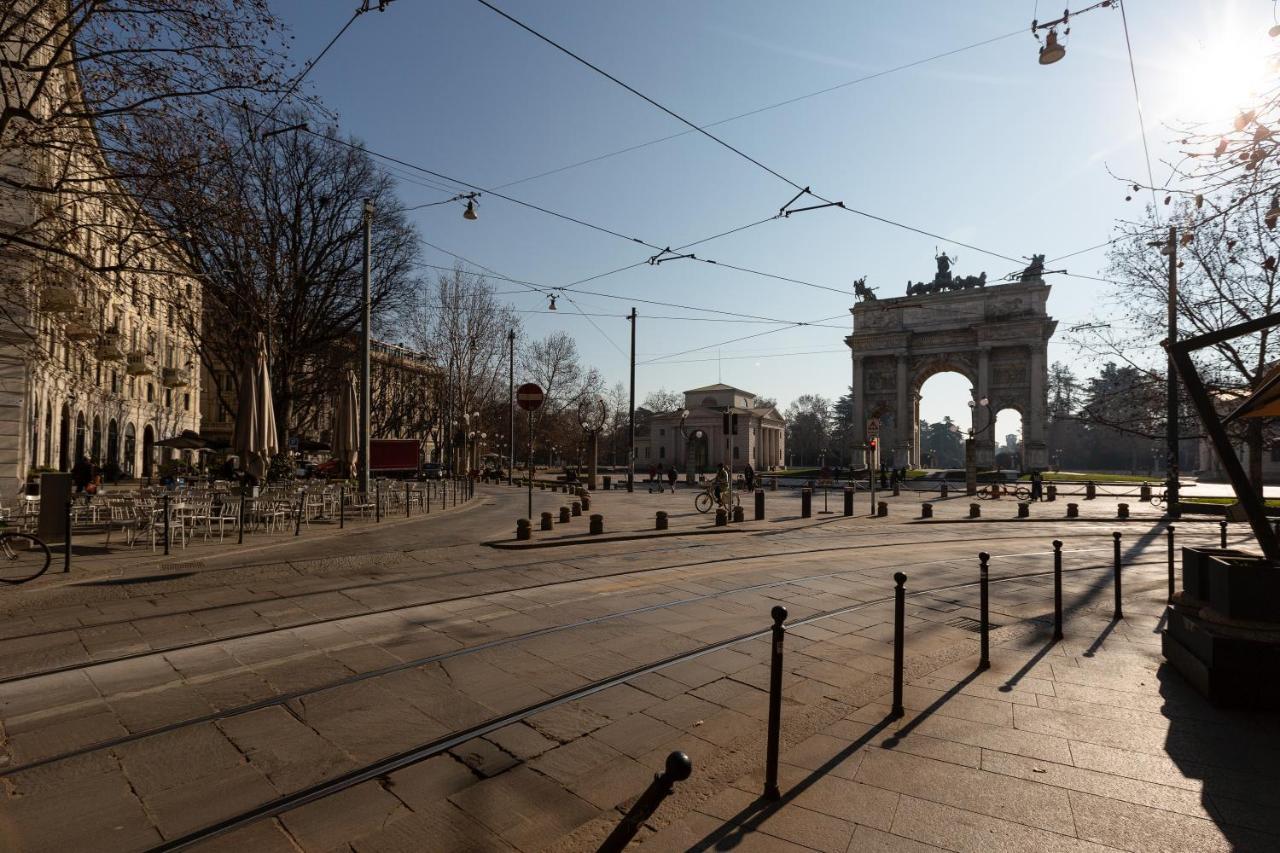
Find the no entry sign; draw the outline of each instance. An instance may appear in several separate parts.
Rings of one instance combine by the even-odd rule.
[[[539,408],[543,404],[545,397],[543,389],[537,383],[527,383],[522,385],[517,389],[516,398],[518,406],[525,411],[533,411]]]

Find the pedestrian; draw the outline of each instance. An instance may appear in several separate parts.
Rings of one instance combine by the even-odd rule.
[[[87,457],[82,455],[73,466],[71,470],[72,480],[77,493],[83,493],[88,485],[92,482],[93,474],[92,466]]]
[[[749,492],[753,492],[755,488],[755,473],[749,462],[744,469],[744,477],[746,489]]]
[[[1033,469],[1031,476],[1031,501],[1042,501],[1042,475],[1039,469]]]
[[[730,475],[723,462],[719,464],[715,475],[714,486],[714,494],[716,502],[721,506],[725,506],[724,501],[723,492],[727,489],[730,479]]]
[[[678,478],[678,474],[674,465],[670,465],[667,476],[672,494],[675,492],[675,485]]]

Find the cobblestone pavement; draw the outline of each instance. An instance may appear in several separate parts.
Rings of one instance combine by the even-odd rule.
[[[149,850],[227,821],[226,832],[196,841],[199,851],[593,850],[674,749],[687,751],[696,769],[643,830],[636,849],[1002,849],[1254,849],[1277,849],[1280,827],[1264,800],[1280,740],[1273,722],[1213,712],[1160,667],[1156,622],[1166,589],[1165,528],[1148,505],[1117,521],[1115,499],[1079,500],[1081,519],[1065,519],[1065,501],[1036,505],[1020,520],[1013,500],[981,502],[981,519],[967,519],[970,497],[934,501],[934,520],[920,520],[920,493],[887,498],[889,517],[869,518],[866,494],[846,519],[839,492],[803,519],[795,492],[766,492],[767,519],[719,529],[692,508],[692,492],[655,494],[597,493],[589,511],[605,515],[605,535],[589,536],[582,516],[516,544],[513,521],[526,510],[523,490],[486,486],[466,509],[297,537],[259,537],[246,548],[210,545],[172,569],[139,552],[0,593],[0,780],[0,850]],[[785,673],[783,802],[757,804],[765,727],[769,610],[780,602],[791,611]],[[891,575],[908,573],[906,719],[883,723],[892,659]],[[977,551],[991,552],[994,667],[974,677]],[[1047,644],[1053,538],[1063,540],[1068,641]],[[1110,621],[1112,531],[1122,532],[1127,620]],[[1217,522],[1187,520],[1179,525],[1178,544],[1217,542]],[[535,514],[569,504],[567,495],[535,490]],[[658,509],[670,513],[670,536],[652,531]],[[286,800],[314,788],[310,803]]]

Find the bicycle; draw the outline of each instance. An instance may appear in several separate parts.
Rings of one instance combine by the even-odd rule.
[[[39,577],[50,567],[51,555],[48,546],[34,534],[10,531],[0,531],[0,582],[13,585],[24,583]]]
[[[695,508],[701,513],[708,513],[717,503],[714,494],[714,483],[708,483],[698,495],[694,498]],[[733,507],[737,507],[741,505],[740,494],[737,490],[732,493]],[[730,509],[726,500],[723,500],[719,503],[727,509]],[[727,493],[728,489],[726,488],[721,494]]]
[[[1167,503],[1167,490],[1163,489],[1158,492],[1153,491],[1150,498],[1150,502],[1154,508],[1159,508],[1163,506]]]
[[[998,483],[991,483],[979,486],[978,491],[978,497],[983,500],[987,500],[1002,496],[1011,496],[1020,501],[1029,501],[1032,493],[1028,487],[1020,485],[1006,485]]]

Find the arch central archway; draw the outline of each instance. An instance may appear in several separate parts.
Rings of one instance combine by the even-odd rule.
[[[851,351],[853,401],[852,456],[868,464],[867,424],[870,418],[880,416],[880,459],[918,467],[922,458],[919,431],[919,394],[924,383],[937,372],[954,371],[966,377],[973,387],[974,409],[966,429],[973,428],[976,465],[989,469],[995,462],[995,438],[982,422],[1004,408],[1015,408],[1023,414],[1024,466],[1039,469],[1047,468],[1047,344],[1057,324],[1046,312],[1050,288],[1041,277],[1042,259],[1026,269],[1018,282],[985,287],[985,276],[956,277],[950,273],[951,259],[939,256],[939,271],[931,285],[912,285],[909,296],[885,299],[866,297],[853,308],[853,332],[845,340]]]

